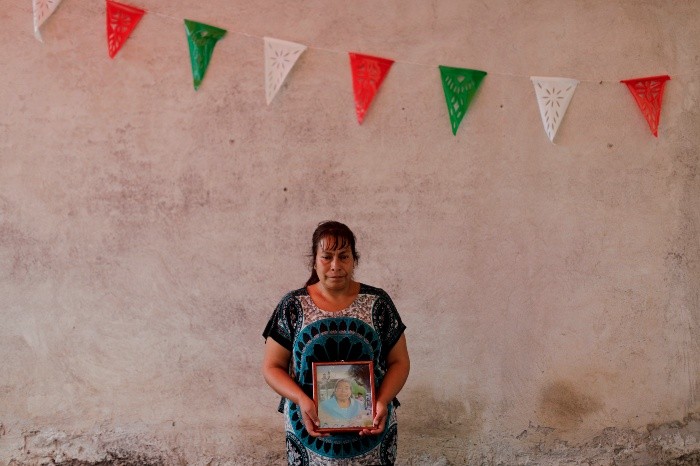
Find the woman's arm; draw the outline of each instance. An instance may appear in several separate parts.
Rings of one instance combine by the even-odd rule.
[[[384,431],[388,414],[388,406],[401,390],[407,380],[410,369],[410,360],[407,348],[405,333],[400,338],[390,351],[387,357],[387,370],[376,398],[376,412],[372,429],[365,429],[360,433],[363,435],[375,435]]]
[[[291,356],[291,352],[271,338],[267,338],[262,368],[263,376],[270,387],[282,396],[290,400],[299,406],[302,414],[302,419],[307,430],[310,435],[315,437],[328,435],[319,433],[315,430],[319,426],[319,421],[314,401],[305,394],[304,392],[290,376],[288,372],[289,364]]]

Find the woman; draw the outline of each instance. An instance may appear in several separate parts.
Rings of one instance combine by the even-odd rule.
[[[324,424],[328,424],[328,427],[334,427],[332,424],[347,425],[344,421],[359,418],[363,411],[363,407],[357,400],[352,397],[352,387],[350,382],[346,379],[338,379],[335,384],[333,395],[319,404],[319,413],[321,426],[325,428]]]
[[[397,431],[395,409],[399,404],[396,397],[407,379],[410,365],[404,332],[405,327],[391,299],[383,290],[356,282],[352,275],[359,258],[355,245],[355,235],[342,223],[332,221],[319,224],[312,236],[311,258],[312,270],[306,286],[285,295],[277,306],[262,335],[267,339],[262,372],[268,384],[283,397],[279,410],[285,414],[286,441],[289,465],[322,465],[347,463],[350,459],[352,464],[391,465],[395,461]],[[360,432],[330,435],[318,432],[319,418],[313,399],[312,362],[362,361],[373,360],[376,389],[375,415],[372,426]]]

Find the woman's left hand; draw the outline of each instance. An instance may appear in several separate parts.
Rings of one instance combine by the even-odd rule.
[[[381,434],[384,430],[386,426],[386,422],[388,414],[388,409],[386,404],[378,400],[375,405],[376,413],[373,422],[373,427],[369,429],[363,429],[360,433],[360,435],[376,435]]]
[[[380,434],[385,430],[388,414],[388,406],[400,391],[407,379],[410,368],[410,361],[407,349],[406,338],[403,333],[387,356],[387,369],[379,391],[375,407],[375,416],[373,422],[373,427],[369,429],[364,429],[359,433],[362,435],[375,435]],[[388,403],[382,400],[389,400]]]

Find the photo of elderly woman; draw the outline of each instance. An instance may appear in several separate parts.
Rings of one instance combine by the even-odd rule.
[[[372,374],[369,363],[341,364],[319,364],[316,368],[316,392],[320,425],[318,430],[359,430],[372,425],[373,416],[372,387]]]

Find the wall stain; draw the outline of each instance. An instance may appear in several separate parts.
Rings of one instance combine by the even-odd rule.
[[[180,176],[178,180],[179,188],[182,194],[182,209],[186,212],[195,207],[206,207],[210,202],[210,191],[206,189],[203,176],[193,171],[190,171]]]
[[[601,402],[595,398],[584,393],[573,384],[567,381],[555,381],[544,387],[541,393],[540,406],[540,412],[547,425],[565,429],[573,427],[582,422],[585,417],[600,410],[603,407]]]
[[[456,437],[466,437],[478,430],[482,423],[481,417],[483,409],[479,403],[467,398],[440,399],[427,387],[420,387],[407,392],[402,392],[398,397],[402,404],[397,411],[399,418],[399,429],[403,431],[410,431],[428,436],[432,432],[439,436],[444,436],[446,430]],[[438,423],[442,426],[439,430],[432,428]]]
[[[6,272],[10,278],[17,280],[36,279],[44,277],[46,273],[56,268],[56,258],[49,244],[34,237],[17,227],[7,222],[2,222],[0,226],[0,259],[5,256],[3,268],[0,272],[0,277]]]
[[[403,443],[402,439],[410,439],[409,457],[420,458],[416,464],[441,464],[438,459],[426,454],[431,451],[437,451],[454,462],[448,464],[468,464],[467,460],[470,450],[476,445],[473,441],[482,429],[483,423],[484,403],[470,395],[451,398],[442,398],[427,386],[421,386],[403,391],[397,396],[402,404],[397,411],[399,438],[399,445]]]

